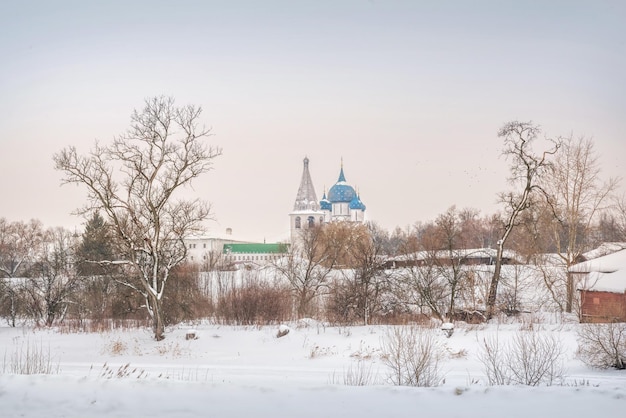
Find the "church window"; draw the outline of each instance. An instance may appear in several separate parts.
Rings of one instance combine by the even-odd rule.
[[[296,229],[300,229],[301,227],[301,219],[300,217],[296,217],[295,220],[295,227]]]
[[[308,219],[308,227],[310,228],[314,227],[314,225],[315,221],[313,216],[309,216]]]
[[[323,219],[325,218],[321,217],[320,216],[319,220],[320,226],[323,222]]]

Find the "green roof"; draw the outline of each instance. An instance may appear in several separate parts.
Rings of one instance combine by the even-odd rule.
[[[288,249],[288,245],[283,243],[249,243],[247,244],[224,244],[223,248],[223,252],[227,254],[249,254],[254,253],[259,254],[281,254],[286,253]]]

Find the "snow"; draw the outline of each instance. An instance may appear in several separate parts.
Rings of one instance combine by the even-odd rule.
[[[568,271],[575,273],[583,273],[587,274],[585,281],[581,287],[587,290],[614,292],[621,293],[626,291],[626,248],[616,252],[574,265]]]
[[[251,416],[258,417],[405,417],[426,416],[449,417],[498,417],[565,416],[570,417],[623,416],[626,409],[626,373],[614,370],[602,371],[590,369],[576,358],[576,323],[564,323],[548,316],[539,324],[537,320],[483,325],[454,324],[455,333],[448,339],[442,331],[437,337],[448,353],[444,364],[445,382],[437,388],[398,387],[387,383],[388,371],[382,361],[381,342],[390,328],[385,326],[334,327],[308,319],[284,325],[261,327],[242,327],[196,324],[168,329],[165,341],[154,342],[148,329],[114,331],[103,333],[68,333],[63,330],[35,330],[28,328],[0,327],[0,347],[4,348],[4,370],[12,354],[27,344],[49,354],[60,373],[51,375],[24,375],[0,374],[0,417],[198,417],[202,416],[233,417]],[[529,327],[558,335],[565,347],[566,376],[561,385],[535,387],[509,386],[488,386],[477,354],[480,340],[496,334],[504,340]],[[372,380],[368,386],[349,386],[343,383],[346,373],[363,364],[372,370]],[[191,329],[200,337],[192,341],[184,338]],[[278,331],[289,329],[287,334],[277,339]]]
[[[586,273],[591,272],[612,273],[621,270],[626,270],[626,249],[623,249],[616,252],[574,265],[569,268],[570,272]]]

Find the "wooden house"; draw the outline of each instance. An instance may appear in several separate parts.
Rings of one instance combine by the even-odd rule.
[[[574,282],[578,284],[581,304],[580,318],[581,322],[591,323],[626,322],[626,249],[622,249],[613,253],[583,262],[570,267],[567,273],[573,276]]]

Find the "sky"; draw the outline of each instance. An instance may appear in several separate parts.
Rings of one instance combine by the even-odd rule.
[[[359,191],[369,219],[389,230],[433,219],[451,206],[476,208],[486,215],[498,211],[497,194],[506,189],[507,163],[501,156],[502,141],[496,133],[508,120],[533,121],[549,136],[592,137],[606,178],[624,175],[626,148],[626,25],[626,3],[619,1],[225,1],[1,1],[0,7],[0,216],[12,220],[40,219],[46,225],[81,229],[85,220],[71,213],[84,204],[85,190],[72,185],[61,186],[62,173],[53,169],[52,155],[69,145],[87,153],[96,140],[105,143],[126,131],[133,109],[141,109],[145,98],[162,95],[173,96],[178,105],[194,104],[203,107],[202,121],[212,129],[211,143],[224,149],[212,171],[198,179],[187,193],[212,203],[214,220],[207,223],[209,235],[231,228],[236,235],[252,240],[278,241],[289,237],[289,220],[302,172],[302,160],[308,156],[318,198],[337,181],[342,159],[347,181]]]

